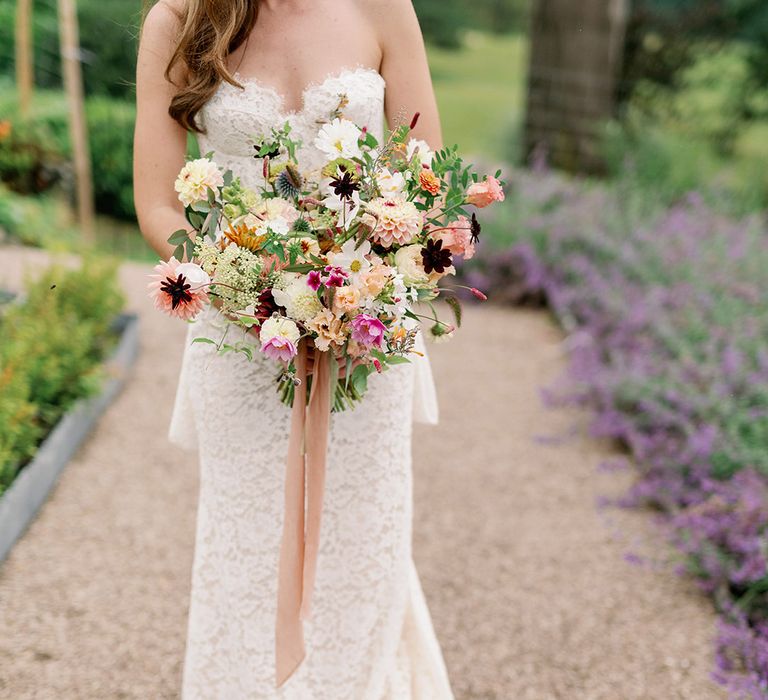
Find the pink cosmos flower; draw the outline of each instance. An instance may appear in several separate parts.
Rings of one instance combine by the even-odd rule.
[[[361,313],[351,320],[350,324],[352,328],[351,338],[367,349],[374,347],[380,348],[382,345],[386,328],[380,320],[365,313]]]
[[[320,273],[318,270],[311,270],[307,275],[307,283],[309,287],[315,291],[317,291],[321,285],[322,281]]]
[[[294,343],[287,338],[282,336],[274,336],[265,343],[263,343],[261,349],[264,354],[271,359],[275,360],[288,361],[292,359],[297,353],[297,349]]]
[[[172,316],[186,320],[194,319],[209,301],[209,297],[206,288],[210,278],[200,267],[191,263],[182,263],[173,256],[167,261],[162,261],[154,267],[154,274],[149,274],[152,281],[148,284],[149,294],[156,308]]]
[[[499,181],[494,176],[486,176],[484,182],[480,183],[474,183],[467,189],[467,203],[471,204],[479,208],[483,208],[496,201],[504,201],[505,197],[503,190]]]

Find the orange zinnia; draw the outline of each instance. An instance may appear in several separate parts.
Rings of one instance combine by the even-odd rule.
[[[433,195],[439,194],[441,184],[440,180],[430,168],[424,168],[419,174],[419,181],[421,189]]]

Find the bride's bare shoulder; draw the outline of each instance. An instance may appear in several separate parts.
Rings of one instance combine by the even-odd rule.
[[[394,13],[395,18],[409,16],[414,12],[412,0],[356,0],[359,7],[373,17],[377,17],[383,19],[391,17]]]
[[[179,30],[183,16],[186,0],[157,0],[148,11],[144,19],[142,26],[142,34],[148,34],[152,38],[160,38],[167,37],[169,33],[175,34]]]
[[[407,31],[418,27],[418,22],[412,0],[356,0],[357,4],[367,16],[380,38],[380,43],[385,44],[404,30]]]

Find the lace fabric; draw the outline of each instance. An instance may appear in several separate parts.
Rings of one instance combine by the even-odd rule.
[[[280,402],[275,387],[276,365],[255,350],[252,362],[240,354],[217,355],[214,346],[190,342],[199,335],[217,339],[225,332],[243,334],[229,328],[211,305],[189,326],[169,434],[171,441],[199,452],[200,489],[182,694],[184,700],[238,700],[269,698],[292,700],[451,700],[453,695],[411,553],[412,503],[411,422],[437,422],[437,405],[427,355],[370,377],[368,396],[355,409],[331,415],[321,538],[311,620],[304,621],[307,656],[297,671],[279,690],[274,687],[274,627],[290,409]],[[200,113],[209,133],[200,139],[201,152],[214,151],[214,160],[240,174],[246,184],[258,184],[262,163],[254,158],[252,144],[288,119],[296,136],[305,141],[299,155],[302,167],[315,168],[323,159],[310,145],[319,120],[335,107],[342,92],[349,100],[344,113],[382,135],[384,78],[368,68],[347,69],[305,89],[301,111],[286,113],[283,99],[274,89],[245,78],[243,90],[224,84]],[[244,334],[246,342],[257,344],[257,338]]]

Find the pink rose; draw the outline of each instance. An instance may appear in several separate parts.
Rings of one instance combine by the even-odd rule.
[[[275,360],[290,361],[297,353],[297,349],[293,342],[287,338],[282,336],[276,335],[263,344],[261,349],[264,354],[271,359]]]
[[[367,314],[361,313],[354,318],[350,323],[352,330],[351,338],[367,349],[374,347],[380,348],[382,345],[386,328],[380,320]]]
[[[486,176],[485,181],[481,183],[474,183],[467,189],[467,203],[482,208],[496,201],[504,201],[505,197],[503,190],[499,181],[494,176]]]
[[[443,229],[433,231],[429,233],[433,239],[442,241],[444,249],[448,249],[452,254],[461,256],[466,260],[471,259],[475,252],[475,247],[471,240],[471,229],[469,220],[464,216],[459,216],[456,220],[450,223]]]

